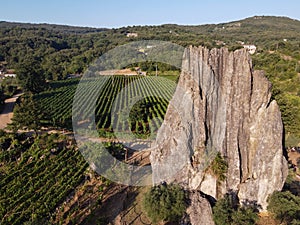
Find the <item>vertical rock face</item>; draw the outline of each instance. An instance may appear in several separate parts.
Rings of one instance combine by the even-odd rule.
[[[276,102],[271,100],[271,85],[261,71],[253,71],[250,57],[244,49],[231,52],[224,48],[211,50],[201,47],[191,47],[186,50],[182,67],[182,72],[176,91],[167,111],[164,122],[158,133],[156,142],[157,148],[151,155],[151,161],[153,172],[153,179],[156,184],[163,181],[172,182],[178,182],[186,188],[198,190],[217,199],[230,191],[237,192],[241,204],[254,203],[260,205],[262,210],[266,209],[268,196],[276,190],[281,190],[287,175],[287,163],[283,156],[282,136],[283,128],[280,111]],[[217,176],[208,168],[218,151],[228,163],[228,170],[224,181],[217,180]]]
[[[215,224],[212,218],[212,211],[210,205],[210,203],[204,198],[200,196],[200,193],[196,192],[191,192],[189,198],[191,199],[191,203],[189,207],[187,209],[187,213],[189,222],[185,224],[209,225],[213,225]]]

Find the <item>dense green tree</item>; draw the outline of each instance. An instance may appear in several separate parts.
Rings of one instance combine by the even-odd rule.
[[[213,209],[213,217],[216,224],[217,225],[226,225],[231,224],[232,220],[232,215],[235,210],[236,210],[237,206],[235,201],[232,195],[227,194],[225,197],[217,201],[217,202]]]
[[[258,220],[258,214],[251,208],[242,207],[240,208],[232,214],[232,225],[255,225]]]
[[[28,95],[23,97],[22,97],[20,102],[15,106],[14,111],[14,116],[12,120],[12,124],[10,126],[14,131],[26,129],[33,130],[36,132],[41,128],[41,119],[45,116],[36,101],[33,100],[32,95]]]
[[[275,217],[275,218],[279,220],[281,224],[288,224],[288,225],[292,224],[297,225],[295,224],[300,224],[300,197],[298,197],[294,195],[290,192],[288,191],[284,191],[286,192],[276,192],[271,195],[268,200],[269,202],[268,210],[273,213],[274,213]]]
[[[18,83],[16,78],[6,78],[2,80],[1,85],[1,91],[3,95],[4,95],[6,98],[14,95],[18,88]]]
[[[146,120],[147,118],[147,106],[149,109],[149,104],[148,106],[146,102],[143,98],[143,100],[138,101],[132,108],[129,115],[131,121],[142,120]]]
[[[18,68],[17,69],[17,78],[21,85],[25,91],[29,91],[33,93],[38,93],[46,89],[46,83],[43,71],[40,66],[40,61],[34,58],[28,57],[21,63],[20,63]]]
[[[144,208],[147,214],[151,220],[155,223],[160,221],[171,222],[177,222],[183,215],[185,211],[187,206],[185,193],[179,186],[173,185],[162,184],[162,185],[152,187],[145,195],[143,202]]]
[[[257,210],[254,205],[240,206],[238,203],[237,198],[235,193],[230,193],[225,195],[225,197],[217,201],[216,205],[213,208],[213,217],[216,224],[217,225],[251,225],[255,224],[258,219]]]

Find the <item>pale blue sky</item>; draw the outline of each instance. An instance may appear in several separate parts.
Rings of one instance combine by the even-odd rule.
[[[217,23],[237,20],[256,15],[267,15],[286,16],[300,20],[300,0],[253,0],[249,1],[237,0],[209,0],[205,1],[197,0],[151,0],[125,0],[121,1],[113,0],[48,0],[2,0],[1,5],[0,21],[10,21],[40,23],[49,23],[75,25],[98,27],[119,27],[131,25],[156,25],[168,23],[195,25],[209,23]]]

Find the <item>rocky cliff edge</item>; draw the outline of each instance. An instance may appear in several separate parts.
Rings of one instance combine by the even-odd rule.
[[[185,188],[199,191],[216,199],[221,198],[225,193],[232,192],[236,193],[241,204],[256,204],[261,211],[266,209],[268,196],[277,190],[281,190],[288,173],[286,160],[283,155],[282,141],[283,137],[283,127],[280,110],[276,102],[271,99],[271,85],[262,71],[253,71],[251,59],[247,51],[243,49],[232,52],[225,48],[212,50],[202,47],[191,47],[186,49],[182,66],[182,71],[176,91],[166,113],[164,122],[158,133],[156,142],[157,148],[151,154],[151,163],[153,171],[153,181],[157,184],[161,182],[177,182]],[[220,178],[210,167],[218,152],[227,163],[228,167],[224,179]]]

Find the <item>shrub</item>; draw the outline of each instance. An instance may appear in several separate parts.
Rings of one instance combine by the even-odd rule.
[[[268,200],[269,203],[268,210],[274,214],[275,218],[281,221],[281,223],[290,224],[300,224],[300,197],[294,196],[291,192],[287,191],[285,192],[276,192],[271,195]]]
[[[227,195],[222,199],[221,199],[218,201],[217,202],[213,209],[213,217],[216,224],[217,225],[226,225],[230,224],[232,220],[231,217],[231,216],[235,210],[235,204],[233,201],[233,197],[232,199],[231,195]]]
[[[258,220],[258,216],[254,209],[250,208],[242,207],[240,208],[232,214],[232,225],[251,225],[256,224],[257,220]]]
[[[221,155],[219,151],[218,153],[213,161],[210,166],[209,169],[211,169],[214,174],[218,179],[220,181],[224,181],[226,179],[226,175],[228,168],[228,166],[226,161]]]
[[[216,204],[213,209],[213,217],[216,225],[251,225],[255,224],[258,219],[258,216],[255,208],[251,207],[242,206],[242,207],[238,205],[237,199],[234,194],[227,194],[224,198],[219,200]]]
[[[175,185],[158,185],[160,186],[155,186],[150,189],[145,195],[143,201],[143,205],[146,212],[148,216],[152,221],[154,223],[161,221],[174,222],[178,221],[183,215],[185,211],[187,206],[186,201],[186,197],[185,193],[179,186]]]

